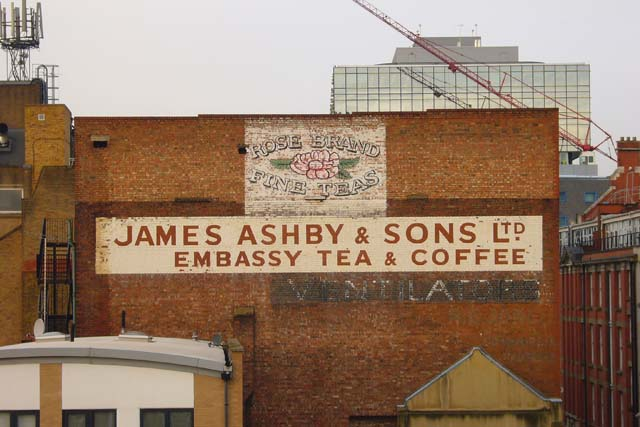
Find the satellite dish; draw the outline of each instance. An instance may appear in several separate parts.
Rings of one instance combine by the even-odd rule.
[[[38,337],[43,336],[45,329],[45,325],[43,320],[39,318],[34,322],[33,331],[35,337]]]

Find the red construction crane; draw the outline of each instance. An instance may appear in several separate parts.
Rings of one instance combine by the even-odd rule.
[[[436,83],[432,81],[425,77],[422,73],[418,73],[414,71],[409,67],[396,67],[402,74],[406,75],[413,80],[430,89],[433,91],[434,96],[439,97],[443,97],[461,108],[469,108],[472,106],[460,100],[455,94],[449,93],[434,84]]]
[[[455,73],[459,72],[492,94],[516,108],[530,108],[522,102],[509,94],[501,92],[501,88],[495,88],[490,80],[482,77],[464,65],[458,62],[437,45],[421,37],[390,17],[367,1],[363,0],[352,0],[357,4],[390,26],[410,40],[446,64],[449,70]],[[584,142],[578,137],[561,128],[559,130],[559,137],[585,152],[596,151],[616,162],[615,156],[598,148],[609,141],[613,146],[613,140],[611,135],[590,119],[521,80],[504,73],[528,88],[567,110],[575,115],[577,119],[587,122],[589,126],[586,137]],[[588,141],[592,125],[605,135],[603,140],[595,145],[590,145]]]

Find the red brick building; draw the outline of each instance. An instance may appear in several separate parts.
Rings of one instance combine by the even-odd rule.
[[[591,206],[585,211],[583,222],[561,229],[561,243],[563,254],[561,262],[563,330],[563,370],[565,394],[565,413],[570,426],[638,426],[638,365],[637,314],[638,250],[640,243],[640,212],[638,208],[638,167],[640,163],[640,143],[629,138],[617,142],[618,167],[611,176],[609,189]]]
[[[556,237],[558,228],[557,110],[463,110],[335,116],[205,116],[178,118],[76,117],[77,330],[79,335],[117,334],[121,310],[126,310],[128,327],[155,335],[190,337],[195,330],[202,338],[218,332],[239,339],[244,348],[245,421],[250,425],[396,426],[397,407],[409,395],[478,346],[545,396],[561,398],[559,255]],[[224,249],[232,234],[247,252]]]

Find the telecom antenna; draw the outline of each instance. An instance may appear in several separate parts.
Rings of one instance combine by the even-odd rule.
[[[0,3],[0,47],[7,52],[7,79],[15,81],[26,81],[30,80],[30,75],[31,63],[30,54],[31,50],[39,48],[40,40],[44,38],[43,29],[41,2],[37,3],[36,8],[27,8],[27,0],[22,0],[22,7],[15,7],[14,2],[10,2],[8,10],[5,3]]]

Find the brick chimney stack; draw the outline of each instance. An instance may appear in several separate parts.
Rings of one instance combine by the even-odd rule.
[[[628,172],[630,168],[635,168],[640,166],[640,141],[638,141],[636,137],[622,137],[617,143],[617,147],[618,167],[624,167],[624,172]]]
[[[592,205],[586,210],[582,216],[584,222],[605,214],[615,214],[624,212],[630,210],[637,210],[640,206],[640,194],[638,190],[640,186],[640,141],[635,137],[622,137],[617,143],[617,157],[618,165],[617,169],[610,177],[610,188],[599,201],[597,205]]]

